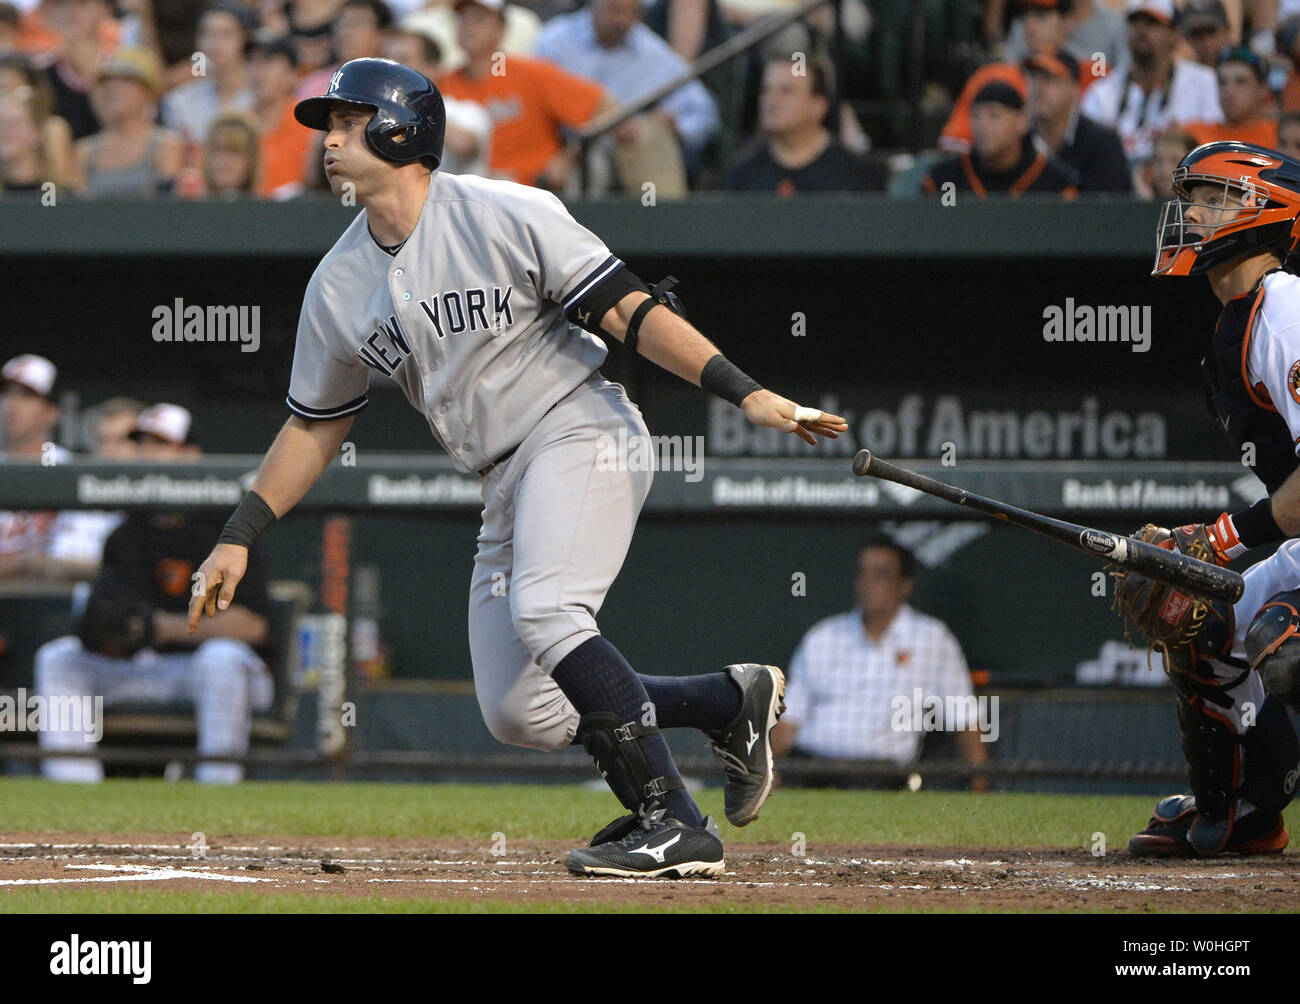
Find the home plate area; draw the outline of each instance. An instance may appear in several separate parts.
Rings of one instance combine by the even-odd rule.
[[[731,843],[727,849],[727,871],[715,878],[678,881],[575,877],[563,869],[563,856],[573,845],[561,842],[449,841],[218,836],[137,835],[19,834],[0,838],[0,897],[5,888],[139,883],[142,896],[150,889],[210,890],[237,887],[263,895],[316,893],[350,897],[416,897],[440,900],[488,900],[500,903],[613,903],[629,906],[717,909],[723,905],[754,909],[972,910],[1193,911],[1292,910],[1300,892],[1300,868],[1294,855],[1197,861],[1143,861],[1121,852],[1097,858],[1085,849],[916,848],[842,845],[809,846],[805,855],[792,854],[790,845]]]

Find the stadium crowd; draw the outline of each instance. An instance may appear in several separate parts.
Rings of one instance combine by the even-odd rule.
[[[1233,137],[1300,153],[1300,0],[950,0],[921,6],[892,0],[844,0],[821,8],[600,136],[587,153],[588,193],[641,196],[648,181],[663,199],[709,189],[779,193],[886,190],[896,195],[935,193],[1164,196],[1170,164],[1198,143]],[[320,167],[320,136],[298,124],[291,109],[298,98],[323,92],[335,68],[354,57],[383,56],[410,64],[438,82],[448,104],[446,171],[504,178],[570,195],[579,194],[579,129],[684,74],[694,59],[768,15],[793,9],[787,0],[451,0],[0,0],[0,197],[38,197],[65,190],[87,198],[285,199],[327,190]]]

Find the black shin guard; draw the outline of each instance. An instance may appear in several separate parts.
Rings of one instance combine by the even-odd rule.
[[[1239,793],[1238,782],[1241,764],[1241,756],[1239,736],[1229,721],[1206,709],[1202,702],[1190,702],[1179,695],[1177,717],[1181,735],[1181,747],[1188,766],[1189,782],[1200,816],[1211,822],[1226,822]]]
[[[1242,738],[1244,757],[1242,795],[1260,810],[1272,814],[1281,812],[1294,797],[1297,780],[1300,776],[1300,745],[1282,701],[1270,695],[1264,700],[1253,725]]]
[[[681,779],[653,775],[641,746],[641,739],[659,734],[659,728],[634,723],[621,723],[617,715],[607,712],[592,712],[580,717],[577,738],[594,760],[598,769],[617,798],[629,811],[640,814],[651,802],[659,804],[666,792],[685,789]]]
[[[1196,818],[1188,831],[1188,840],[1200,854],[1215,853],[1227,846],[1237,820],[1238,802],[1243,799],[1267,816],[1276,816],[1292,800],[1300,770],[1300,745],[1281,701],[1269,696],[1264,700],[1252,723],[1240,734],[1219,702],[1211,700],[1215,695],[1207,693],[1191,700],[1181,686],[1178,699],[1178,718],[1191,789],[1196,802]]]

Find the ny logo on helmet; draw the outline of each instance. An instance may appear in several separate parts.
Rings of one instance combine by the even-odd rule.
[[[333,93],[338,90],[343,73],[342,68],[336,70],[331,79],[326,93]]]

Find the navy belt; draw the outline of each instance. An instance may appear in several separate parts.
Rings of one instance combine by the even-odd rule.
[[[518,444],[477,472],[478,476],[482,477],[485,476],[498,466],[508,461],[518,449]]]

